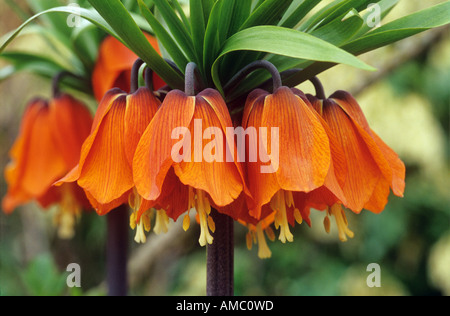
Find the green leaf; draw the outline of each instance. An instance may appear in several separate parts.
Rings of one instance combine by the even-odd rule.
[[[139,7],[143,16],[149,23],[158,39],[164,48],[168,53],[170,57],[180,69],[184,69],[189,62],[187,58],[172,37],[167,31],[165,27],[160,23],[148,8],[146,4],[142,0],[138,0]]]
[[[4,42],[0,47],[0,53],[2,53],[5,49],[21,32],[26,26],[40,17],[47,14],[62,13],[79,15],[83,18],[89,21],[98,27],[118,38],[118,36],[111,28],[108,24],[98,13],[93,10],[83,9],[84,8],[76,9],[73,7],[66,6],[64,7],[58,7],[47,10],[39,13],[30,18],[26,21],[14,31],[9,34]]]
[[[234,51],[257,51],[286,56],[294,58],[311,60],[344,64],[367,70],[374,70],[374,68],[366,64],[354,56],[335,46],[311,35],[298,31],[290,29],[273,26],[258,26],[252,28],[246,29],[236,34],[227,40],[223,48],[221,53],[214,63],[212,71],[215,84],[219,88],[221,87],[220,76],[219,78],[220,59],[227,54]]]
[[[178,44],[182,49],[190,61],[194,61],[198,63],[195,52],[194,47],[193,41],[191,37],[190,30],[186,26],[179,18],[176,14],[174,10],[169,4],[166,0],[154,0],[155,5],[158,10],[163,18],[174,38]]]
[[[205,16],[203,6],[203,1],[190,1],[190,17],[192,37],[195,51],[197,56],[202,56],[203,52],[204,43],[206,28]],[[203,64],[197,66],[202,68]],[[201,71],[203,74],[204,72],[202,69]]]
[[[102,39],[102,34],[96,26],[90,23],[86,23],[74,29],[74,31],[71,37],[72,45],[74,51],[78,57],[83,63],[87,70],[91,70],[94,66],[98,56],[98,52]]]
[[[237,0],[239,1],[234,1],[234,6],[232,14],[232,19],[231,19],[228,31],[227,37],[234,34],[240,30],[242,26],[249,17],[251,12],[252,2],[251,0]]]
[[[339,17],[333,21],[315,30],[310,34],[314,36],[339,47],[343,45],[357,33],[364,23],[364,21],[355,9],[344,17]],[[267,59],[277,67],[278,67],[279,71],[283,71],[295,68],[303,68],[312,62],[306,60],[300,61],[296,59],[278,55],[274,55]],[[267,73],[265,72],[258,75],[265,77],[259,80],[268,79]]]
[[[280,21],[284,14],[291,4],[293,0],[285,0],[281,1],[277,0],[266,0],[256,9],[255,9],[250,16],[241,27],[240,30],[246,29],[254,26],[261,25],[272,25],[276,24]]]
[[[53,60],[45,56],[41,56],[33,53],[19,52],[5,52],[0,55],[0,57],[13,65],[15,72],[25,71],[39,75],[47,78],[51,78],[57,73],[64,70],[72,71],[59,64]]]
[[[334,1],[324,8],[318,12],[302,25],[299,30],[309,32],[317,28],[326,24],[340,16],[349,12],[350,10],[355,9],[359,11],[368,5],[368,0],[341,0],[339,1]]]
[[[106,1],[100,0],[88,0],[98,12],[111,26],[121,40],[133,51],[153,70],[169,85],[174,88],[183,89],[184,85],[184,80],[158,53],[150,44],[130,14],[119,0],[110,0]]]
[[[364,37],[357,39],[346,45],[343,48],[353,54],[361,54],[390,44],[419,33],[433,28],[445,25],[450,23],[450,1],[446,2],[404,17],[384,25],[368,33]]]
[[[213,7],[216,1],[214,0],[202,0],[202,4],[203,8],[204,18],[205,24],[207,24]]]
[[[380,10],[380,21],[382,21],[396,5],[397,5],[400,0],[382,0],[375,3],[379,6]],[[355,37],[359,37],[371,30],[372,30],[372,27],[368,25],[370,24],[368,23],[364,23],[364,24],[360,30],[355,36]],[[372,12],[372,10],[367,11],[363,16],[363,20],[367,22],[373,16],[374,12]]]
[[[72,31],[70,27],[68,26],[66,17],[62,15],[47,15],[40,17],[47,25],[49,27],[55,31],[67,37],[69,37]],[[57,7],[59,7],[62,5],[61,1],[55,0],[28,0],[27,3],[31,7],[32,11],[37,13],[40,12]]]
[[[231,17],[232,11],[232,7],[234,0],[218,0],[213,7],[208,23],[206,30],[203,57],[204,70],[211,69],[211,68],[217,55],[218,55],[222,44],[219,39],[224,37],[223,33],[227,32],[228,26],[227,24],[226,27],[220,23],[222,17]],[[210,72],[203,75],[205,75],[208,82],[212,79]]]
[[[360,29],[363,26],[364,22],[363,18],[360,16],[356,10],[352,10],[347,14],[343,17],[339,17],[327,24],[311,32],[310,34],[321,39],[330,43],[337,46],[341,46],[353,37]]]
[[[315,7],[322,1],[320,0],[296,0],[291,6],[286,13],[285,17],[280,21],[280,26],[288,28],[293,28],[300,23],[303,18]],[[296,3],[300,1],[302,3]]]
[[[78,73],[74,69],[68,68],[51,58],[34,53],[20,52],[12,52],[8,51],[1,54],[0,57],[11,64],[9,67],[4,67],[7,69],[2,69],[0,76],[0,80],[5,79],[11,75],[15,74],[22,71],[35,74],[44,78],[51,79],[55,77],[59,73],[63,71],[67,71],[80,76],[81,79],[68,78],[64,82],[65,86],[72,88],[78,91],[88,94],[92,93],[89,80],[84,79],[83,74]]]

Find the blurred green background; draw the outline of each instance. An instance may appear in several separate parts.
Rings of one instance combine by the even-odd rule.
[[[450,295],[450,166],[449,162],[450,80],[450,30],[446,27],[431,31],[365,55],[361,58],[380,70],[375,73],[368,73],[342,66],[337,67],[319,76],[329,95],[337,89],[351,91],[359,101],[372,127],[400,156],[407,166],[406,192],[403,199],[391,196],[388,206],[380,216],[367,212],[357,215],[347,213],[350,227],[357,236],[346,243],[339,242],[334,225],[329,236],[323,229],[324,214],[316,211],[312,215],[312,229],[305,224],[294,228],[295,243],[283,245],[279,242],[268,243],[274,255],[268,260],[258,260],[256,247],[251,251],[247,250],[245,240],[246,229],[236,224],[235,239],[235,295]],[[105,262],[106,221],[94,213],[84,214],[77,226],[75,239],[68,241],[58,239],[52,223],[53,210],[42,211],[33,202],[7,216],[0,212],[0,295],[106,295]],[[130,252],[129,269],[130,295],[206,295],[206,270],[205,249],[198,246],[198,227],[192,227],[186,234],[179,223],[173,223],[168,234],[159,236],[151,234],[146,245],[135,245],[130,230]],[[21,73],[0,83],[0,167],[2,171],[8,160],[8,152],[17,134],[23,109],[30,97],[50,95],[50,82],[29,74]],[[5,0],[0,0],[0,36],[20,26],[20,20],[7,5]],[[403,0],[392,12],[389,19],[396,18],[443,1]],[[66,285],[66,266],[71,263],[80,263],[82,288],[69,290]],[[369,288],[365,281],[370,274],[366,269],[372,262],[381,266],[381,288]],[[13,44],[15,48],[40,49],[41,43],[38,38],[23,36]],[[0,196],[5,196],[6,186],[2,176],[0,180]],[[300,86],[306,92],[312,92],[310,84]],[[8,65],[0,60],[0,68]],[[22,6],[25,1],[14,1]]]

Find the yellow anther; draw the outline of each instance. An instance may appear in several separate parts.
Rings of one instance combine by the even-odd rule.
[[[348,240],[347,237],[350,238],[354,238],[354,234],[348,227],[348,222],[344,211],[341,204],[334,204],[330,209],[331,214],[334,216],[337,226],[339,234],[339,238],[342,242],[346,242]]]
[[[295,208],[294,213],[294,217],[296,221],[298,224],[302,224],[303,222],[303,218],[301,214],[299,209],[297,208]]]
[[[271,257],[272,254],[267,244],[262,227],[261,223],[259,223],[256,228],[257,241],[258,245],[258,257],[262,259],[266,259]]]
[[[190,221],[191,223],[189,212],[187,212],[189,213],[185,215],[183,221],[183,230],[186,231],[188,230],[190,226]]]
[[[156,213],[156,218],[154,230],[155,234],[159,235],[159,234],[168,232],[168,226],[170,222],[169,218],[164,210],[157,210]]]
[[[62,200],[60,204],[59,208],[53,219],[53,223],[57,228],[57,233],[59,238],[64,239],[72,239],[75,234],[75,225],[78,220],[81,216],[82,210],[76,201],[69,187],[65,186],[62,186]]]
[[[202,247],[213,243],[213,238],[210,232],[209,227],[209,222],[210,222],[208,218],[211,211],[211,207],[208,199],[205,195],[203,191],[199,190],[196,190],[197,194],[196,205],[196,209],[199,216],[201,232],[200,234],[199,243]]]
[[[279,239],[282,243],[286,243],[286,241],[293,242],[293,236],[290,230],[288,220],[287,218],[286,203],[284,191],[281,190],[275,194],[271,201],[271,206],[274,211],[276,211],[275,220],[275,226],[277,229],[280,228],[280,234]]]

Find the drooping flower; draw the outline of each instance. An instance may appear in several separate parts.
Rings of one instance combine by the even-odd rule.
[[[386,206],[391,189],[396,196],[402,197],[405,189],[405,166],[396,153],[388,146],[382,140],[370,127],[357,101],[348,93],[344,91],[338,91],[329,98],[324,100],[308,95],[314,107],[323,118],[340,146],[347,165],[347,170],[344,182],[340,184],[346,200],[336,203],[327,203],[327,215],[335,215],[340,234],[340,239],[345,241],[347,236],[352,237],[353,233],[348,230],[348,226],[342,206],[348,208],[358,214],[364,209],[380,214]],[[327,218],[324,226],[329,226]]]
[[[105,93],[109,90],[115,88],[119,88],[126,92],[130,92],[130,84],[132,67],[138,57],[134,52],[129,49],[117,39],[111,36],[107,36],[100,45],[98,58],[92,74],[92,84],[95,98],[99,101],[101,101]],[[153,74],[154,89],[157,90],[166,85],[157,74]],[[158,43],[156,38],[148,34],[144,33],[151,45],[159,52]]]
[[[207,89],[195,96],[190,96],[183,92],[176,90],[169,92],[159,110],[143,135],[137,148],[133,163],[134,179],[138,193],[146,200],[155,201],[166,211],[168,216],[175,220],[185,212],[195,208],[198,214],[201,230],[201,235],[199,241],[202,246],[214,242],[210,232],[214,230],[214,223],[210,215],[212,205],[220,211],[220,207],[228,205],[238,198],[245,187],[242,166],[233,159],[229,162],[226,158],[226,153],[233,149],[236,154],[234,141],[227,137],[226,128],[233,128],[229,113],[223,98],[217,90]],[[184,220],[184,229],[189,228],[189,213]]]
[[[59,204],[59,213],[55,216],[55,220],[59,227],[59,237],[71,238],[74,233],[73,226],[77,217],[83,208],[91,209],[82,189],[75,184],[66,184],[58,188],[51,187],[53,183],[63,176],[75,166],[79,158],[82,144],[88,135],[92,124],[92,116],[84,105],[67,94],[60,94],[48,102],[42,99],[36,99],[29,103],[23,117],[19,134],[10,152],[11,161],[5,170],[5,178],[8,185],[8,191],[2,202],[2,208],[7,213],[12,212],[16,207],[35,199],[44,209],[54,204]]]
[[[139,209],[141,200],[135,201],[139,197],[134,195],[134,185],[132,169],[132,161],[136,147],[142,134],[159,108],[160,102],[147,87],[141,87],[134,93],[128,94],[118,88],[108,91],[99,105],[90,134],[82,146],[81,155],[77,166],[57,184],[76,182],[85,190],[87,196],[99,215],[104,215],[120,205],[125,204],[132,200],[132,206]]]
[[[323,187],[329,175],[332,164],[330,142],[324,126],[311,107],[299,94],[297,90],[284,87],[280,87],[271,94],[262,90],[255,90],[249,95],[245,106],[242,125],[244,129],[254,128],[258,136],[260,159],[249,159],[246,163],[249,190],[253,199],[249,199],[250,214],[257,219],[262,219],[261,215],[266,207],[275,212],[275,227],[280,229],[279,239],[284,242],[293,240],[293,236],[288,226],[303,222],[305,208],[297,200],[301,199],[301,194],[308,193]],[[250,148],[252,142],[248,142],[247,147],[247,152],[255,151]],[[272,169],[262,170],[271,165]],[[264,160],[264,154],[269,156]],[[274,129],[279,132],[272,133]]]

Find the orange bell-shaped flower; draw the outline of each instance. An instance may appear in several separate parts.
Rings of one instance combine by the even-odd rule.
[[[307,95],[316,110],[324,119],[343,153],[341,160],[346,161],[347,171],[340,183],[345,199],[334,203],[330,201],[326,201],[327,215],[324,226],[329,230],[329,215],[334,215],[338,226],[340,239],[344,241],[349,237],[353,237],[353,233],[348,229],[348,225],[342,206],[346,207],[358,214],[364,209],[377,213],[381,213],[387,204],[391,188],[395,195],[402,197],[405,189],[405,166],[396,153],[382,141],[380,137],[370,128],[362,110],[355,99],[348,93],[344,91],[338,91],[329,98],[324,100]]]
[[[92,75],[92,84],[95,98],[100,102],[107,91],[113,88],[119,88],[129,93],[131,87],[130,86],[132,68],[138,56],[118,40],[111,36],[107,36],[100,45],[98,58]],[[157,90],[166,85],[157,74],[153,74],[154,89]],[[158,43],[156,38],[148,34],[144,33],[151,45],[159,52]]]
[[[244,111],[243,121],[242,125],[244,129],[254,128],[258,135],[260,154],[269,155],[271,164],[273,168],[272,172],[264,172],[262,168],[268,166],[264,159],[252,160],[250,157],[246,164],[249,189],[254,201],[249,203],[250,214],[257,219],[261,218],[261,212],[265,206],[276,212],[275,217],[275,226],[280,228],[280,240],[284,242],[294,240],[289,228],[289,224],[294,225],[296,220],[300,224],[303,220],[303,206],[296,203],[297,195],[314,191],[324,185],[332,163],[329,138],[321,121],[311,107],[298,94],[297,90],[284,87],[277,87],[272,95],[262,90],[255,90],[248,97]],[[252,152],[251,148],[247,147],[247,152]],[[274,129],[279,132],[273,133]]]
[[[51,187],[53,183],[63,176],[75,166],[79,158],[82,144],[88,135],[92,124],[92,116],[84,105],[67,94],[61,94],[48,102],[41,99],[35,99],[28,105],[23,117],[19,135],[10,152],[11,161],[5,170],[5,178],[8,185],[8,191],[2,202],[2,208],[6,213],[10,213],[19,205],[35,200],[44,208],[56,203],[60,205],[60,213],[54,218],[60,225],[60,237],[72,237],[73,231],[74,217],[80,214],[82,208],[90,209],[90,206],[83,191],[77,185],[67,184],[58,188]]]
[[[207,89],[195,96],[176,90],[169,92],[165,98],[159,110],[143,135],[137,148],[133,163],[134,180],[138,192],[144,199],[157,202],[160,206],[166,210],[168,216],[175,220],[182,214],[194,208],[197,210],[201,227],[200,245],[204,245],[214,242],[209,230],[214,231],[214,222],[210,216],[211,206],[218,208],[228,205],[238,198],[245,186],[241,164],[226,158],[226,153],[232,150],[236,153],[234,142],[226,133],[226,128],[233,128],[230,116],[224,100],[218,91],[211,89]],[[184,229],[189,228],[189,216],[185,216]]]
[[[117,88],[107,92],[97,110],[91,132],[82,146],[81,155],[77,166],[57,184],[76,182],[84,189],[89,199],[99,215],[104,215],[120,205],[128,202],[134,187],[132,168],[132,161],[136,147],[142,134],[152,119],[158,109],[160,102],[148,88],[142,87],[130,95]]]

